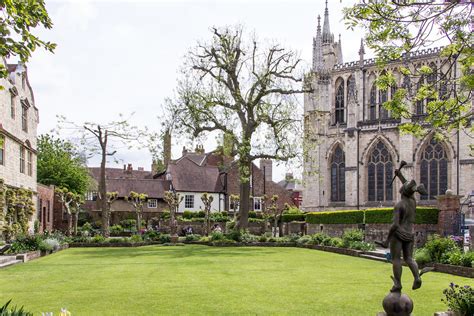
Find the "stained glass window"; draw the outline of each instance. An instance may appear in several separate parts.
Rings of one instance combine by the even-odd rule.
[[[335,104],[335,123],[344,123],[344,84],[342,81],[337,88]]]
[[[422,195],[421,200],[434,200],[437,195],[444,194],[448,186],[448,164],[446,152],[441,144],[433,138],[421,154],[420,167],[420,182],[423,183],[428,193],[427,195]]]
[[[370,156],[368,164],[368,201],[391,201],[393,198],[393,191],[390,183],[393,176],[393,162],[390,154],[383,142],[379,141],[374,148]]]
[[[380,110],[379,116],[381,119],[388,118],[388,111],[383,107],[383,103],[387,102],[388,100],[388,94],[387,90],[380,90],[379,93],[379,112]]]
[[[337,202],[338,201],[345,201],[345,155],[343,151],[339,145],[335,150],[331,158],[331,201]]]

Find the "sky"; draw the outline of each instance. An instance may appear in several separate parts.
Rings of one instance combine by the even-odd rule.
[[[130,1],[46,0],[47,9],[54,24],[53,30],[38,30],[39,37],[58,44],[54,54],[39,50],[34,53],[28,65],[28,74],[35,96],[36,105],[40,112],[39,134],[49,132],[57,126],[57,115],[63,115],[77,123],[88,121],[104,123],[117,119],[119,113],[127,114],[134,113],[130,123],[157,130],[161,123],[164,99],[172,96],[179,70],[188,51],[199,42],[211,39],[210,26],[243,25],[246,31],[255,33],[261,41],[276,41],[293,50],[297,51],[305,62],[305,68],[310,69],[312,54],[312,38],[316,35],[317,15],[324,15],[325,1],[280,0],[178,1],[166,0]],[[346,31],[342,18],[342,8],[356,2],[352,0],[330,0],[328,4],[331,30],[336,40],[341,33],[344,62],[357,60],[362,32]],[[126,163],[132,163],[134,168],[141,167],[150,170],[151,156],[146,149],[117,152],[118,166],[110,161],[109,167],[118,167]],[[274,171],[273,180],[281,180],[287,172],[301,173],[281,164]],[[173,159],[179,158],[184,144],[173,141]],[[214,138],[204,142],[205,151],[214,150],[216,143]],[[89,165],[97,165],[97,159],[91,159]]]

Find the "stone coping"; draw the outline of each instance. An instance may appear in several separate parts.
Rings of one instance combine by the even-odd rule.
[[[69,248],[69,244],[63,244],[57,249],[59,250],[47,251],[39,251],[41,250],[27,252],[25,253],[16,254],[16,259],[25,262],[39,258],[50,254],[53,253]]]

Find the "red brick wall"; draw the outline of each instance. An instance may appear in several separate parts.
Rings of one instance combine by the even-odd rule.
[[[54,186],[47,186],[40,184],[37,185],[38,199],[38,220],[40,224],[40,232],[44,232],[46,230],[51,231],[53,228],[53,221],[54,215],[53,211],[54,199]]]

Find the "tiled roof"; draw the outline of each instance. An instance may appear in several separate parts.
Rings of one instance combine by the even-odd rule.
[[[112,192],[118,191],[119,197],[123,197],[128,196],[131,191],[134,191],[138,193],[143,193],[147,194],[149,198],[164,198],[164,191],[169,190],[170,186],[170,181],[147,179],[109,179],[106,181],[107,191]]]
[[[152,173],[149,171],[138,171],[140,170],[124,171],[123,169],[119,168],[106,168],[106,178],[109,179],[152,179]],[[96,179],[98,179],[100,175],[100,167],[90,167],[89,170],[92,176]]]
[[[167,171],[171,176],[171,180],[175,189],[178,191],[203,192],[221,192],[223,188],[219,170],[217,166],[209,166],[205,164],[206,155],[191,154],[186,154],[185,156],[175,161],[169,163]]]

